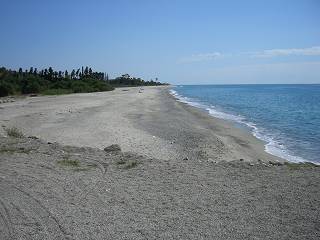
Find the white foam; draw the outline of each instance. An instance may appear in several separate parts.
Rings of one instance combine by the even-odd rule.
[[[218,118],[242,124],[242,125],[246,126],[250,129],[252,134],[257,138],[265,142],[266,142],[265,147],[265,151],[273,155],[287,160],[293,162],[307,162],[308,160],[302,158],[297,156],[292,155],[289,151],[283,144],[278,141],[276,141],[274,137],[265,133],[267,131],[262,128],[257,126],[256,124],[246,120],[245,117],[239,115],[235,115],[218,110],[215,106],[209,106],[205,104],[201,103],[194,99],[189,98],[178,94],[175,90],[171,89],[170,92],[178,101],[185,103],[191,106],[197,107],[206,110],[212,116]],[[314,162],[316,164],[320,164],[315,162]]]
[[[217,109],[213,106],[208,107],[210,108],[206,108],[206,109],[209,113],[211,115],[218,118],[234,121],[242,123],[242,122],[244,119],[242,116],[238,115],[238,116],[216,110]]]

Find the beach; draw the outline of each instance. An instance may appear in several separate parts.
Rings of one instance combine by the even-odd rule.
[[[192,239],[316,239],[320,237],[319,191],[320,180],[319,167],[311,164],[294,164],[264,152],[264,143],[243,129],[223,120],[209,116],[206,112],[177,101],[169,92],[170,87],[119,88],[111,92],[28,97],[0,104],[0,122],[1,126],[0,149],[1,216],[0,235],[5,239]],[[8,137],[5,129],[13,127],[20,129],[25,136],[21,138]],[[116,148],[104,148],[116,143],[122,149]]]
[[[264,152],[264,143],[242,129],[234,127],[231,123],[209,116],[206,112],[176,101],[168,92],[169,87],[144,87],[142,91],[138,88],[120,88],[112,92],[106,92],[57,96],[46,96],[29,98],[13,103],[2,104],[0,123],[6,127],[19,127],[26,135],[39,137],[48,141],[61,143],[66,145],[95,147],[102,149],[106,146],[113,144],[119,144],[124,151],[132,151],[148,157],[170,160],[180,160],[186,158],[195,161],[201,160],[210,161],[217,161],[224,160],[229,161],[242,159],[246,161],[283,161]]]

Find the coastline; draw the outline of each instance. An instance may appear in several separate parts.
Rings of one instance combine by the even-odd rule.
[[[261,161],[261,160],[265,162],[269,161],[282,162],[282,163],[288,161],[265,150],[265,146],[266,142],[258,138],[250,132],[244,129],[235,126],[235,122],[222,118],[215,117],[202,107],[198,107],[196,102],[191,103],[182,101],[170,92],[168,94],[184,108],[191,113],[199,117],[199,119],[205,119],[206,123],[209,129],[213,129],[216,130],[210,133],[213,134],[224,140],[226,145],[235,150],[234,154],[231,161],[238,160],[236,156],[242,155],[241,152],[247,154],[246,158],[241,158],[241,159],[253,162]]]
[[[177,101],[171,96],[166,88],[152,88],[141,88],[119,89],[114,92],[28,98],[20,101],[2,104],[0,110],[0,123],[7,127],[16,126],[22,130],[26,137],[7,137],[3,129],[0,138],[0,185],[1,195],[0,218],[0,234],[5,239],[198,239],[317,239],[320,235],[318,210],[320,206],[319,186],[320,182],[319,167],[309,164],[297,164],[279,163],[277,159],[263,151],[263,143],[250,134],[221,119],[215,119],[199,109]],[[112,147],[101,150],[111,144],[119,144],[121,149]]]
[[[131,151],[150,157],[164,159],[190,159],[200,161],[227,161],[240,160],[252,162],[284,161],[284,160],[265,152],[263,142],[242,129],[238,129],[229,122],[211,116],[199,109],[177,101],[169,92],[170,87],[144,87],[142,92],[139,92],[141,88],[123,88],[110,92],[106,92],[57,96],[45,96],[29,98],[12,103],[2,104],[3,108],[1,111],[0,122],[4,127],[18,127],[29,136],[33,135],[54,142],[81,147],[85,146],[101,148],[115,143],[120,145],[125,151]]]
[[[308,160],[296,155],[294,155],[284,148],[282,143],[277,143],[272,136],[268,136],[257,127],[255,123],[245,120],[245,117],[228,113],[222,110],[217,110],[212,106],[203,103],[199,103],[199,100],[195,99],[191,99],[179,94],[175,89],[178,86],[173,86],[169,91],[172,96],[178,101],[199,109],[206,112],[209,115],[216,120],[221,119],[231,124],[235,127],[239,126],[245,130],[264,143],[265,152],[272,155],[285,161],[296,163],[300,163],[307,162],[319,165],[319,163],[314,161]]]

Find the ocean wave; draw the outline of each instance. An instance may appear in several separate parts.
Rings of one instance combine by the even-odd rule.
[[[222,111],[214,106],[212,105],[208,106],[207,104],[200,102],[196,99],[189,98],[181,95],[176,91],[170,88],[171,95],[175,97],[179,102],[182,102],[194,107],[200,108],[207,111],[211,116],[240,124],[250,129],[250,132],[257,138],[265,142],[266,142],[265,147],[266,152],[273,155],[287,160],[291,162],[311,162],[296,155],[291,154],[289,150],[280,141],[276,140],[278,138],[269,132],[265,128],[259,127],[254,123],[246,120],[246,118],[240,115],[236,115]]]

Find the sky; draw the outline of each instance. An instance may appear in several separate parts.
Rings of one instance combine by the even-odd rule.
[[[76,0],[54,0],[0,0],[1,11],[0,18],[0,65],[11,69],[36,67],[40,69],[51,66],[57,70],[72,69],[81,66],[89,66],[98,71],[106,72],[113,78],[125,73],[148,80],[157,78],[161,81],[176,84],[198,84],[283,83],[320,83],[320,0],[254,0],[250,1],[178,0]]]

